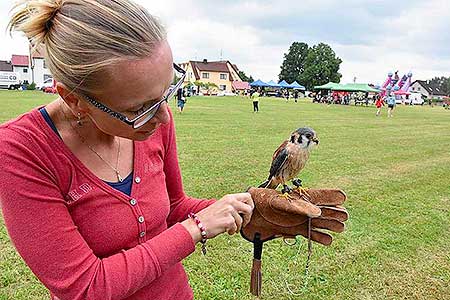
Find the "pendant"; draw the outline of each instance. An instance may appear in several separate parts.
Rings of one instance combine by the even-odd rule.
[[[122,183],[123,181],[123,179],[118,172],[116,172],[118,180],[118,181]]]

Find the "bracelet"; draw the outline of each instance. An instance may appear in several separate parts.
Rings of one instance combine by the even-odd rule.
[[[201,238],[202,247],[201,245],[201,250],[203,255],[206,255],[206,248],[207,234],[206,229],[199,219],[196,214],[191,212],[192,213],[189,213],[188,217],[194,220],[200,230],[202,239]]]

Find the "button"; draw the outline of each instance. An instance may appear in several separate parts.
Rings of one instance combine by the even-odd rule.
[[[134,206],[137,204],[137,200],[135,199],[131,199],[130,202],[131,205]]]
[[[146,232],[142,231],[144,232],[140,232],[139,235],[142,239],[146,234]]]
[[[138,221],[139,223],[143,223],[144,221],[144,217],[143,216],[139,216]]]
[[[138,185],[141,181],[141,178],[137,176],[135,177],[135,181]]]

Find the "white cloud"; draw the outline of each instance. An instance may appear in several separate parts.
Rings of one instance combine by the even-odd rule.
[[[358,82],[367,82],[380,83],[385,79],[387,72],[399,69],[401,74],[413,70],[414,78],[423,79],[441,75],[450,76],[450,30],[450,3],[445,0],[431,0],[427,1],[411,0],[386,1],[374,0],[307,0],[303,1],[283,0],[275,2],[267,0],[216,1],[202,0],[191,0],[181,1],[169,0],[161,1],[137,0],[166,24],[175,59],[177,62],[195,59],[217,60],[221,57],[237,64],[239,68],[255,78],[266,80],[277,79],[284,54],[294,41],[303,41],[311,45],[321,42],[330,44],[343,61],[340,71],[343,75],[342,82],[351,82],[356,75]],[[8,59],[12,53],[22,54],[27,52],[25,39],[17,36],[12,40],[1,33],[0,59]],[[0,26],[6,27],[7,13],[14,0],[6,0],[0,4]]]

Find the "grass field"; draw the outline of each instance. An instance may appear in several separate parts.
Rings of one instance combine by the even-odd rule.
[[[341,187],[348,195],[347,207],[351,216],[345,232],[336,236],[330,248],[314,245],[308,286],[302,290],[306,248],[304,240],[297,246],[290,247],[277,240],[265,245],[263,257],[263,299],[450,299],[450,112],[438,107],[397,107],[394,118],[388,119],[384,110],[382,117],[375,117],[375,107],[331,106],[312,104],[308,99],[296,103],[264,98],[260,103],[261,113],[252,113],[251,101],[241,98],[189,98],[183,115],[175,114],[180,162],[187,194],[198,197],[219,197],[226,193],[243,191],[248,185],[256,185],[267,176],[272,153],[283,139],[287,138],[293,129],[306,125],[313,127],[318,133],[321,145],[312,155],[301,177],[308,187]],[[252,253],[251,245],[238,236],[224,235],[208,242],[208,254],[205,258],[197,252],[184,261],[196,299],[254,299],[248,292]],[[30,272],[12,247],[1,219],[0,221],[0,299],[48,299],[46,290]],[[14,92],[0,91],[0,124],[40,104],[50,101],[56,97],[34,92]],[[287,291],[287,283],[293,293]]]

